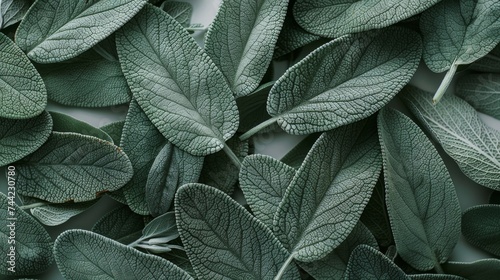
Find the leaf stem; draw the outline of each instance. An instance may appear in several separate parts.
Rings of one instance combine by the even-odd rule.
[[[433,98],[433,103],[436,104],[438,103],[447,90],[456,72],[459,65],[458,63],[454,62],[453,63],[448,71],[445,76],[440,85]]]
[[[19,206],[20,209],[25,210],[26,210],[39,207],[53,204],[54,203],[46,202],[39,202],[35,203],[26,205]]]
[[[274,280],[280,280],[284,274],[289,265],[293,260],[296,255],[296,252],[293,252],[287,259],[280,269],[278,273],[275,277]]]
[[[246,140],[262,129],[276,122],[277,121],[277,117],[273,117],[263,122],[251,129],[247,131],[247,132],[240,136],[240,140],[242,141]]]
[[[227,144],[224,144],[223,150],[228,156],[238,169],[241,169],[241,165],[242,165],[241,161]]]
[[[440,274],[444,274],[445,273],[439,262],[440,261],[436,261],[435,263],[435,267],[434,268],[436,272],[436,273]]]

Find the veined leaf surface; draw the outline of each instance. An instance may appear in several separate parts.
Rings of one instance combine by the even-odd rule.
[[[113,141],[109,135],[100,129],[93,126],[87,123],[74,118],[68,115],[59,112],[55,112],[51,111],[53,112],[49,112],[52,118],[53,122],[53,131],[62,132],[72,132],[96,137],[113,143]]]
[[[360,245],[354,249],[349,259],[347,270],[344,276],[343,280],[367,280],[372,279],[395,280],[409,280],[410,278],[395,264],[383,254],[376,249],[367,245]]]
[[[500,44],[496,44],[498,45],[486,55],[472,63],[469,67],[468,69],[469,69],[482,72],[499,73],[500,73]]]
[[[119,145],[120,143],[122,133],[125,121],[119,121],[111,123],[110,123],[99,128],[106,133],[112,138],[113,142],[115,145]]]
[[[480,205],[467,209],[462,216],[462,234],[468,242],[488,252],[497,256],[500,256],[500,205]]]
[[[463,99],[473,106],[476,110],[500,120],[500,74],[486,73],[481,74],[471,74],[460,78],[457,83],[455,94]]]
[[[99,199],[94,199],[94,200],[77,203],[72,202],[59,204],[46,205],[29,209],[31,213],[40,223],[49,226],[56,226],[64,223],[73,217],[83,212],[96,203]],[[29,197],[23,197],[18,194],[22,200],[24,205],[28,205],[41,202],[45,201]]]
[[[20,21],[29,8],[31,4],[29,0],[4,0],[0,2],[0,30],[3,29]]]
[[[92,226],[92,231],[96,233],[114,240],[126,245],[138,239],[142,235],[142,231],[145,226],[144,217],[135,213],[126,205],[121,205],[103,216]]]
[[[497,278],[500,272],[500,259],[489,258],[467,263],[468,262],[448,262],[442,265],[443,269],[448,273],[455,274],[464,277],[469,280],[476,280],[493,279]]]

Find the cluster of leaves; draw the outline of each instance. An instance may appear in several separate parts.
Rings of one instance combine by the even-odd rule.
[[[11,277],[40,274],[55,261],[63,276],[70,279],[440,279],[493,279],[498,275],[500,260],[492,258],[466,264],[447,261],[461,233],[473,244],[500,257],[500,215],[498,195],[492,196],[491,204],[467,209],[462,218],[454,184],[439,154],[427,135],[431,135],[470,179],[493,190],[500,191],[500,133],[481,122],[477,110],[500,119],[500,50],[494,48],[500,41],[500,2],[493,0],[390,0],[386,1],[276,0],[224,0],[207,33],[202,49],[189,34],[205,28],[191,23],[192,5],[176,1],[116,0],[5,0],[0,2],[0,166],[12,166],[7,175],[12,176],[23,205],[16,205],[4,194],[0,194],[0,216],[4,222],[12,212],[17,216],[16,272],[7,271],[8,263],[0,261],[0,274]],[[98,128],[61,113],[45,111],[48,99],[68,106],[103,107],[129,103],[126,119]],[[105,194],[124,204],[101,218],[90,231],[76,229],[63,232],[53,243],[44,226],[59,225],[90,207]],[[280,160],[262,154],[252,154],[252,134],[281,129],[290,134],[310,135]],[[435,97],[409,84],[422,58],[432,72],[448,71]],[[443,95],[461,65],[468,67],[454,94]],[[291,66],[285,72],[273,75],[273,61],[287,60]],[[9,227],[0,227],[2,253],[8,250]],[[387,104],[395,98],[401,100],[411,118]],[[236,202],[233,193],[242,191],[245,202]],[[294,58],[312,48],[302,60]]]

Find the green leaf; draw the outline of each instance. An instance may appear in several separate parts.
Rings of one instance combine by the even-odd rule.
[[[446,95],[439,104],[435,105],[430,101],[429,94],[419,89],[412,87],[407,87],[402,95],[403,99],[409,108],[440,143],[446,153],[455,160],[462,172],[468,177],[477,183],[489,188],[500,191],[500,132],[497,131],[485,125],[478,115],[474,108],[459,98],[452,95]]]
[[[316,133],[308,136],[301,141],[284,156],[279,160],[284,163],[296,169],[298,169],[302,164],[305,158],[309,152],[311,148],[321,134],[320,133]]]
[[[183,248],[178,246],[174,245],[168,243],[175,239],[177,239],[179,236],[175,220],[175,216],[174,212],[167,212],[162,215],[157,217],[147,224],[145,228],[142,231],[142,236],[128,246],[144,249],[155,254],[169,252],[174,248]]]
[[[21,119],[31,118],[41,114],[45,108],[47,103],[47,94],[45,86],[41,77],[29,60],[19,47],[4,34],[0,32],[0,44],[2,51],[0,57],[0,117],[4,118]]]
[[[500,256],[500,205],[480,205],[468,209],[463,213],[462,220],[462,234],[468,242],[479,248],[497,256]]]
[[[110,123],[106,125],[100,127],[100,129],[106,133],[111,137],[113,141],[112,141],[115,145],[119,145],[120,143],[122,133],[125,122],[126,121],[118,121],[116,122]]]
[[[46,142],[51,132],[53,124],[50,116],[51,115],[44,111],[38,116],[30,119],[22,120],[5,119],[0,117],[0,167],[14,162],[34,152]]]
[[[393,109],[383,109],[378,117],[379,135],[383,153],[387,208],[398,253],[408,264],[417,269],[423,271],[429,270],[446,261],[450,255],[460,236],[460,207],[454,185],[443,161],[431,142],[414,122],[403,114]]]
[[[483,57],[477,60],[470,65],[468,69],[469,69],[482,72],[487,72],[500,73],[500,44],[498,44],[492,51]]]
[[[403,20],[418,14],[440,1],[438,0],[390,0],[384,1],[362,0],[349,0],[345,1],[327,0],[297,0],[296,4],[293,8],[294,15],[298,23],[305,29],[312,33],[327,37],[338,37],[347,34],[386,27]]]
[[[131,180],[123,189],[123,193],[126,199],[127,205],[136,213],[143,215],[149,215],[150,211],[147,204],[146,193],[146,185],[149,172],[159,152],[165,145],[167,141],[151,122],[147,116],[134,99],[132,101],[124,125],[120,145],[123,149],[130,159],[134,170],[134,174]]]
[[[112,139],[108,134],[101,130],[87,123],[74,118],[68,115],[58,112],[49,112],[53,121],[53,131],[62,132],[72,132],[90,136],[93,136],[109,142],[113,143]]]
[[[254,215],[258,219],[271,229],[273,226],[273,219],[275,214],[288,186],[296,173],[295,169],[269,156],[258,154],[247,156],[243,161],[239,176],[240,187]]]
[[[457,81],[455,94],[466,101],[477,110],[500,120],[500,74],[485,73],[481,74],[473,74],[462,77]]]
[[[274,48],[284,21],[289,0],[262,0],[258,1],[248,0],[223,0],[216,16],[207,33],[205,44],[205,50],[223,73],[231,89],[237,97],[249,95],[258,87],[272,59]]]
[[[489,259],[483,259],[478,261],[466,263],[467,262],[448,262],[442,265],[443,269],[448,273],[455,274],[463,277],[469,280],[475,280],[494,279],[498,278],[500,271],[500,260],[491,258]]]
[[[468,280],[459,276],[446,274],[419,274],[417,275],[408,275],[410,279],[415,280]]]
[[[27,54],[29,58],[39,63],[55,63],[73,58],[86,51],[114,32],[133,17],[147,2],[143,0],[95,0],[83,1],[61,0],[37,0],[30,9],[19,26],[16,33],[16,42]]]
[[[53,132],[46,143],[35,152],[25,158],[16,165],[19,175],[17,183],[17,191],[23,195],[40,199],[55,203],[62,203],[71,201],[80,202],[92,200],[106,192],[119,189],[131,179],[133,172],[131,162],[122,150],[109,142],[90,136],[73,133],[67,133]]]
[[[336,130],[324,133],[316,142],[291,182],[274,217],[274,232],[278,238],[292,254],[296,260],[307,262],[315,261],[324,257],[345,240],[357,223],[362,212],[370,197],[382,167],[382,161],[373,121],[362,121]]]
[[[180,235],[188,255],[199,279],[273,279],[288,256],[287,252],[265,225],[256,219],[240,205],[222,192],[209,186],[198,184],[188,184],[178,190],[175,200],[176,217]],[[297,269],[290,266],[283,279],[300,279]]]
[[[138,239],[142,235],[142,231],[145,226],[143,216],[136,214],[126,205],[123,205],[116,208],[103,216],[93,225],[92,230],[93,232],[117,241],[123,244],[128,244]]]
[[[156,157],[150,169],[145,187],[145,197],[149,211],[154,216],[158,216],[167,212],[170,208],[173,201],[176,190],[181,186],[188,183],[193,183],[198,181],[203,165],[203,157],[194,156],[174,146],[170,143],[166,143]]]
[[[4,0],[0,2],[0,30],[5,28],[18,22],[21,21],[31,4],[31,0]]]
[[[141,12],[118,32],[116,37],[118,53],[126,79],[135,98],[146,114],[165,137],[173,144],[194,155],[201,156],[214,153],[222,149],[225,141],[232,137],[238,126],[238,114],[235,100],[221,73],[210,59],[182,27],[180,24],[160,9],[147,5]]]
[[[2,222],[0,229],[0,248],[3,260],[0,264],[0,275],[31,275],[41,273],[48,269],[52,264],[53,260],[52,253],[52,241],[49,235],[42,225],[16,205],[14,201],[16,189],[9,188],[7,195],[0,193],[0,219]]]
[[[274,81],[262,85],[258,88],[250,95],[240,97],[236,99],[237,104],[238,108],[240,121],[238,129],[238,132],[244,132],[252,128],[260,123],[265,121],[271,118],[266,109],[266,104],[269,92],[274,83]],[[268,131],[262,130],[262,134],[263,133]]]
[[[374,279],[387,280],[406,280],[410,279],[401,269],[388,258],[376,249],[366,245],[360,245],[354,249],[349,259],[347,270],[344,276],[343,280],[370,280]]]
[[[363,119],[374,113],[391,100],[410,79],[415,71],[420,59],[421,49],[419,35],[413,31],[400,28],[392,28],[379,32],[374,32],[342,37],[324,45],[316,50],[286,72],[276,83],[270,92],[267,107],[269,113],[288,134],[306,134],[330,130]],[[385,42],[393,42],[390,46]]]
[[[54,253],[57,265],[63,276],[67,279],[177,279],[181,280],[188,279],[193,279],[184,271],[165,259],[155,256],[146,254],[108,238],[89,231],[75,229],[63,232],[56,240],[54,246]]]
[[[192,4],[187,2],[173,1],[164,1],[160,7],[184,27],[186,27],[190,26],[193,9]]]
[[[98,199],[77,203],[71,203],[55,204],[37,207],[30,209],[31,214],[41,223],[48,226],[56,226],[64,223],[73,217],[81,213],[82,213],[96,203]],[[23,197],[23,204],[28,205],[36,203],[45,202],[45,201],[34,198],[28,197]]]

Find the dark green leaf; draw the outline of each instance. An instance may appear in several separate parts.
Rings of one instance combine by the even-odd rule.
[[[469,280],[477,280],[494,279],[498,278],[500,271],[500,259],[489,259],[484,259],[477,261],[468,263],[462,262],[448,262],[442,265],[445,272],[461,276]]]
[[[463,213],[462,220],[462,234],[468,242],[484,250],[497,256],[500,256],[500,205],[480,205],[468,209]]]
[[[96,137],[113,143],[113,141],[109,135],[103,131],[87,123],[74,118],[68,115],[62,113],[56,112],[49,112],[52,118],[53,122],[53,131],[60,132],[72,132]]]
[[[124,244],[128,244],[138,239],[142,235],[142,231],[145,226],[143,216],[136,214],[126,205],[123,205],[116,208],[103,216],[96,222],[92,228],[92,231],[103,236],[110,238]]]
[[[466,101],[478,111],[491,116],[500,120],[500,74],[485,73],[481,74],[474,74],[461,77],[458,81],[456,87],[456,94],[458,96]]]
[[[125,121],[119,121],[111,123],[110,123],[99,128],[106,133],[112,138],[113,142],[115,145],[119,145],[120,143],[122,133]]]

